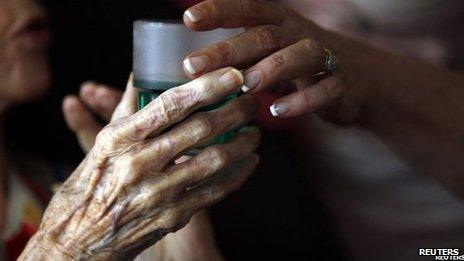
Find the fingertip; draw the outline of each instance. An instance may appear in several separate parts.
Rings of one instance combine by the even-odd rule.
[[[207,70],[207,65],[211,63],[210,62],[207,56],[203,55],[190,55],[184,59],[183,64],[183,68],[185,73],[190,77],[194,77],[203,73]]]
[[[218,80],[221,86],[225,87],[227,90],[232,91],[236,91],[239,87],[243,85],[243,81],[244,79],[242,73],[238,70],[234,68],[230,67],[219,71],[220,74]]]
[[[271,111],[272,116],[277,117],[282,117],[287,116],[287,114],[291,111],[292,107],[292,105],[290,102],[284,101],[277,101],[269,107],[270,113]]]
[[[73,130],[77,129],[78,122],[80,121],[79,111],[80,107],[79,108],[80,102],[77,97],[71,95],[64,97],[63,105],[62,107],[65,120],[68,126],[71,130]]]
[[[251,69],[253,70],[249,70],[244,73],[244,81],[242,89],[245,93],[249,92],[252,93],[256,93],[261,86],[263,81],[263,74],[261,70],[257,69]]]
[[[132,88],[133,86],[133,81],[134,75],[133,77],[133,73],[132,71],[129,75],[126,85],[126,88]]]
[[[97,88],[97,85],[93,82],[87,82],[83,84],[82,84],[79,92],[79,96],[86,100],[93,98],[94,95]]]
[[[244,81],[244,77],[242,73],[237,69],[232,67],[229,67],[230,72],[231,72],[237,76],[235,77],[237,77],[240,84],[243,85]]]
[[[66,95],[65,95],[63,99],[63,103],[68,101],[69,103],[69,101],[77,98],[76,95],[70,94]]]
[[[74,107],[76,103],[78,100],[76,96],[74,95],[67,95],[63,98],[62,105],[62,109],[64,110],[68,110]]]
[[[186,26],[193,25],[194,25],[200,22],[204,19],[204,13],[201,9],[192,7],[186,10],[183,15],[183,20]]]
[[[92,80],[86,80],[88,81],[83,81],[85,82],[81,83],[81,89],[83,86],[90,85],[97,85],[97,82]]]

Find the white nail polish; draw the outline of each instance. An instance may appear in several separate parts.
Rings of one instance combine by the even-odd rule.
[[[185,69],[188,73],[192,75],[196,73],[194,68],[193,67],[191,62],[190,59],[186,59],[183,61],[183,65]]]
[[[270,111],[272,115],[273,116],[275,117],[284,115],[289,112],[291,107],[290,103],[286,102],[277,102],[270,106]]]
[[[251,89],[249,88],[245,85],[244,84],[241,88],[241,90],[245,93],[249,91]]]
[[[185,11],[184,15],[187,16],[187,17],[190,21],[194,23],[199,21],[203,18],[201,16],[195,13],[190,10],[186,10],[188,11]]]
[[[278,116],[278,113],[276,109],[276,105],[274,103],[271,107],[270,105],[270,111],[273,117],[274,115],[274,117]]]

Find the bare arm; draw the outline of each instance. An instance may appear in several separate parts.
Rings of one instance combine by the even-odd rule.
[[[375,91],[369,92],[364,104],[360,109],[354,124],[367,128],[380,137],[388,145],[418,168],[442,182],[461,196],[464,196],[464,75],[428,64],[424,62],[384,52],[348,39],[343,39],[351,48],[334,45],[333,47],[340,55],[341,59],[349,61],[346,65],[342,65],[341,69],[346,78],[347,89],[351,86],[362,85]],[[350,58],[350,54],[344,51],[348,49],[356,50],[360,59]],[[331,37],[340,37],[335,34]]]

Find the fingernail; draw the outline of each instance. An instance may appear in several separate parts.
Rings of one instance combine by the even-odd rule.
[[[249,91],[251,89],[249,88],[245,85],[244,84],[241,88],[241,90],[245,93]]]
[[[203,15],[202,11],[195,9],[189,9],[184,12],[184,17],[188,19],[190,22],[195,23],[201,21],[203,19]]]
[[[225,88],[231,91],[235,89],[241,83],[243,83],[243,77],[239,70],[233,69],[231,69],[219,77],[219,83]]]
[[[290,110],[290,103],[286,102],[280,102],[273,104],[270,108],[271,113],[274,117],[281,116],[289,112]]]
[[[245,80],[243,88],[242,86],[242,91],[245,92],[247,92],[255,88],[261,83],[262,79],[262,74],[260,71],[256,70],[255,70],[245,74]]]
[[[199,56],[195,57],[191,57],[184,60],[183,63],[184,68],[189,74],[194,75],[206,69],[206,57],[204,56]]]

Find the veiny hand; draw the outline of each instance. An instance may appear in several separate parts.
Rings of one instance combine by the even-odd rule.
[[[122,97],[122,93],[116,89],[91,81],[82,84],[80,89],[79,96],[74,95],[70,95],[65,98],[63,102],[63,113],[68,126],[76,135],[83,150],[87,153],[94,146],[94,142],[97,135],[103,127],[103,125],[96,115],[106,122],[110,121],[113,114]],[[138,257],[137,261],[154,260],[177,260],[181,261],[196,260],[221,260],[222,257],[216,245],[214,237],[214,232],[206,211],[201,211],[193,216],[188,224],[183,228],[178,231],[168,235],[151,247],[146,250]],[[176,161],[176,163],[181,163],[191,157],[184,156],[181,160]]]
[[[270,109],[274,116],[289,117],[314,112],[329,112],[334,119],[340,122],[348,122],[354,119],[365,101],[367,88],[359,84],[355,88],[351,88],[351,75],[345,75],[346,71],[354,66],[350,61],[356,61],[357,57],[351,52],[349,42],[319,27],[314,23],[306,19],[293,10],[281,4],[270,1],[258,0],[207,0],[188,9],[184,14],[184,24],[194,30],[208,30],[218,28],[232,28],[243,27],[247,30],[242,34],[190,54],[184,61],[184,71],[193,78],[225,66],[234,66],[245,69],[245,86],[242,90],[255,93],[268,88],[272,85],[284,81],[293,81],[299,90],[277,100]],[[326,54],[325,48],[331,49],[339,61],[337,73],[320,80],[313,76],[323,71]]]
[[[214,203],[240,186],[255,168],[259,157],[253,153],[259,142],[259,131],[255,128],[242,129],[233,140],[226,144],[209,146],[199,154],[180,164],[172,163],[188,150],[210,142],[219,134],[242,125],[249,121],[254,115],[258,105],[252,96],[244,95],[211,112],[201,112],[184,119],[197,109],[216,102],[232,92],[236,92],[243,83],[243,78],[238,70],[227,68],[213,72],[191,82],[166,92],[140,111],[136,112],[136,91],[130,84],[115,112],[111,123],[98,134],[95,145],[84,160],[53,198],[44,216],[40,230],[31,240],[21,256],[20,260],[61,259],[105,259],[132,258],[167,234],[183,227],[194,213]]]

